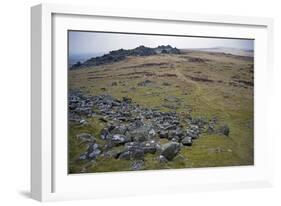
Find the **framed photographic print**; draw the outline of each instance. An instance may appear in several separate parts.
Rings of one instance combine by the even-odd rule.
[[[272,144],[273,138],[268,128],[267,109],[270,105],[268,90],[271,86],[270,81],[272,77],[272,20],[265,18],[218,16],[172,13],[168,14],[156,12],[116,10],[97,8],[45,4],[32,7],[32,149],[31,153],[32,167],[31,193],[33,198],[41,201],[103,197],[154,193],[200,191],[206,190],[266,186],[272,185]]]

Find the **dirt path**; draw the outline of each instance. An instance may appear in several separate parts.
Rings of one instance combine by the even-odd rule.
[[[196,97],[200,102],[204,102],[208,107],[211,107],[215,109],[218,109],[217,107],[215,108],[214,107],[210,102],[210,101],[204,93],[204,92],[201,87],[199,83],[190,79],[185,77],[178,68],[175,68],[175,74],[176,74],[178,79],[184,82],[191,84],[195,86],[195,91]]]
[[[185,82],[190,83],[194,85],[195,85],[196,91],[196,92],[200,93],[201,92],[201,88],[199,84],[196,82],[192,80],[187,78],[180,72],[178,68],[175,68],[175,74],[176,74],[178,79]]]

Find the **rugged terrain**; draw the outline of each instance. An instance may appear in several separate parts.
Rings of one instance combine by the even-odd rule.
[[[168,46],[161,46],[150,50],[141,46],[137,51],[120,50],[112,52],[104,57],[90,59],[83,63],[78,63],[69,70],[69,173],[119,171],[154,169],[183,168],[249,165],[253,164],[253,58],[248,56],[241,56],[216,52],[189,50],[181,50]]]

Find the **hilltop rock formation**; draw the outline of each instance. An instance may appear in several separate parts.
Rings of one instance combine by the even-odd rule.
[[[175,47],[173,47],[169,45],[165,46],[164,45],[153,48],[142,46],[137,47],[134,49],[124,50],[126,49],[121,49],[113,51],[111,51],[107,54],[105,54],[102,56],[96,57],[89,59],[82,63],[80,62],[75,63],[77,64],[72,65],[70,69],[74,69],[85,68],[93,66],[97,66],[105,64],[108,64],[124,60],[128,56],[149,56],[163,53],[164,54],[180,54],[180,50]]]

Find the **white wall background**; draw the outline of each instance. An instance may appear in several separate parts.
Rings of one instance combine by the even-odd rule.
[[[275,69],[275,79],[273,80],[276,88],[274,92],[275,106],[272,110],[272,130],[276,131],[275,148],[275,187],[268,189],[247,189],[235,191],[220,191],[172,195],[119,198],[111,199],[85,200],[78,202],[68,202],[48,203],[46,204],[73,205],[81,204],[88,205],[174,205],[225,205],[229,206],[236,205],[268,205],[272,206],[281,204],[281,166],[281,133],[279,128],[281,112],[281,74],[279,58],[281,51],[281,17],[279,1],[269,0],[233,0],[229,1],[223,0],[174,0],[170,1],[158,0],[140,0],[136,1],[130,0],[55,0],[49,1],[25,0],[7,0],[1,2],[0,23],[0,56],[1,60],[0,67],[0,139],[0,205],[36,205],[40,203],[29,199],[30,145],[30,6],[43,2],[80,4],[96,6],[109,6],[117,9],[120,7],[139,9],[167,11],[167,17],[171,11],[213,14],[221,14],[245,16],[253,16],[272,17],[275,21],[275,29],[274,33],[275,37],[274,47]]]

